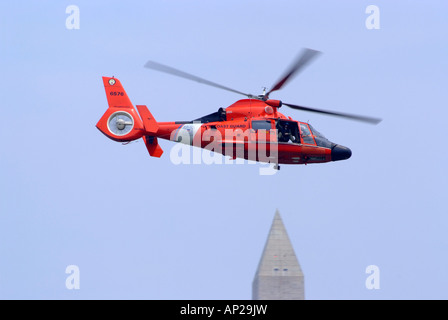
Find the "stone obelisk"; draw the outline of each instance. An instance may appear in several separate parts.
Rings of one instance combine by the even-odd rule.
[[[304,300],[304,276],[280,215],[277,209],[258,267],[252,286],[252,298],[255,300]]]

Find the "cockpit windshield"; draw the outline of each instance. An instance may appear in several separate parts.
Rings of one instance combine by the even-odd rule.
[[[314,136],[322,138],[327,139],[325,136],[318,131],[311,125],[309,123],[309,126],[314,135]]]
[[[315,138],[316,144],[319,146],[327,148],[331,148],[333,144],[332,142],[328,140],[325,136],[318,131],[312,126],[309,123],[309,126]]]

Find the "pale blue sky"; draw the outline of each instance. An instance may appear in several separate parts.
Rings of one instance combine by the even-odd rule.
[[[307,299],[447,299],[448,240],[447,179],[445,139],[447,135],[448,7],[447,1],[254,1],[145,1],[3,1],[0,5],[1,135],[0,174],[0,299],[251,299],[251,285],[274,214],[278,207],[304,272]],[[381,117],[384,121],[376,126],[320,115],[283,109],[282,113],[310,123],[331,140],[351,148],[354,156],[347,161],[305,166],[284,166],[275,176],[259,176],[259,165],[173,165],[169,156],[172,142],[160,141],[165,153],[161,159],[150,158],[142,141],[124,146],[108,139],[94,127],[107,107],[101,76],[119,77],[134,104],[146,104],[158,121],[191,120],[233,104],[240,96],[142,68],[149,58],[236,89],[257,94],[274,83],[303,46],[322,51],[322,55],[272,98],[312,107]],[[365,29],[366,7],[372,3],[380,8],[380,30]],[[67,30],[65,7],[73,4],[80,8],[80,30]],[[65,289],[67,265],[78,265],[81,273],[79,290]],[[380,268],[380,290],[366,290],[366,267],[373,264]]]

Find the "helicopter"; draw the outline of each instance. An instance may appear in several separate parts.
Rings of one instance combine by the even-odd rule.
[[[280,170],[280,164],[300,164],[323,163],[349,159],[353,152],[347,147],[334,143],[329,140],[309,123],[295,120],[279,112],[280,107],[288,107],[292,109],[340,117],[377,125],[382,120],[377,118],[312,108],[284,102],[270,98],[271,93],[280,90],[322,52],[305,48],[296,58],[280,79],[268,91],[266,87],[260,95],[248,94],[153,61],[148,61],[143,67],[176,76],[235,93],[246,97],[225,108],[220,108],[215,112],[190,121],[157,122],[145,104],[133,106],[119,79],[112,77],[102,77],[109,107],[95,126],[109,138],[118,142],[127,143],[142,138],[151,157],[162,157],[163,151],[157,139],[163,139],[194,146],[216,152],[234,159],[239,158],[274,164],[274,168]]]

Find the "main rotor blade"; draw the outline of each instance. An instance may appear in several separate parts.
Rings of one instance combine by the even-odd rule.
[[[291,80],[296,73],[302,69],[322,52],[311,49],[305,48],[302,52],[296,59],[292,65],[285,74],[272,88],[266,95],[268,96],[272,92],[280,89],[290,80]]]
[[[365,122],[372,124],[376,124],[381,123],[382,119],[364,116],[345,113],[336,112],[318,109],[312,108],[296,105],[284,103],[281,105],[286,106],[287,106],[294,109],[299,110],[312,112],[324,114],[341,117],[353,120]]]
[[[145,67],[151,69],[180,77],[191,80],[211,86],[239,94],[252,98],[253,96],[250,94],[244,93],[239,91],[210,81],[196,76],[179,70],[159,63],[152,61],[148,61],[145,65]]]

